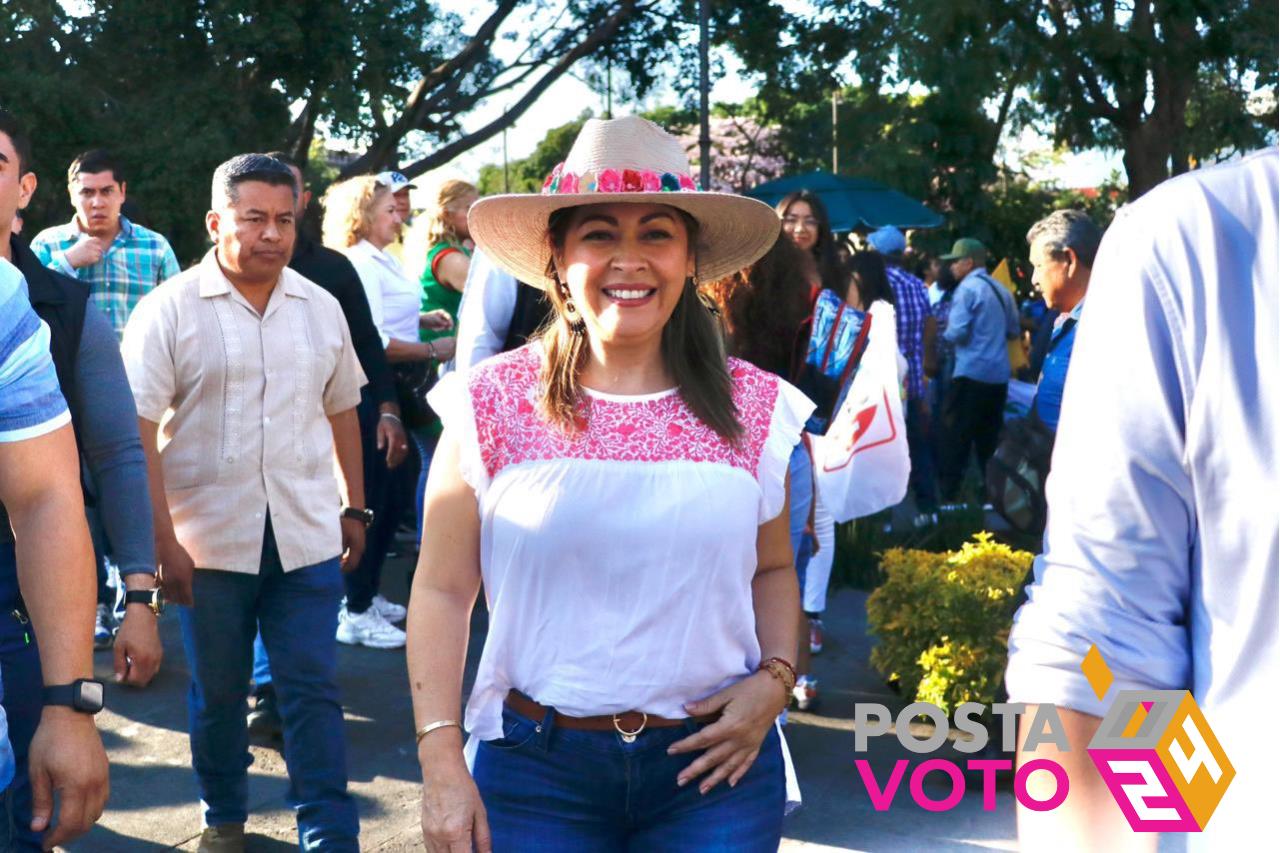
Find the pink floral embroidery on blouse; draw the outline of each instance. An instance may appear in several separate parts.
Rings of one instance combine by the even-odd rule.
[[[587,399],[585,431],[567,436],[541,418],[536,408],[541,353],[532,345],[486,360],[468,381],[483,465],[491,479],[506,467],[528,461],[566,459],[657,462],[678,460],[727,464],[742,469],[755,478],[779,391],[778,378],[745,362],[730,358],[734,400],[744,432],[738,447],[733,446],[695,416],[678,394],[627,402],[592,397]]]

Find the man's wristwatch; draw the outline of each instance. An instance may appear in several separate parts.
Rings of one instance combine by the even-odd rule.
[[[343,507],[341,514],[342,518],[352,519],[360,521],[368,528],[374,521],[375,515],[373,510],[365,508],[363,509],[352,507]]]
[[[156,616],[160,616],[163,612],[165,603],[161,589],[158,587],[150,590],[133,590],[125,592],[124,601],[125,605],[136,604],[143,604],[149,607]]]
[[[48,706],[67,706],[80,713],[95,714],[104,708],[104,684],[98,680],[79,679],[70,684],[43,687],[43,705]]]

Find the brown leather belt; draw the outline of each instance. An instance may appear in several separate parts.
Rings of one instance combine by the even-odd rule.
[[[552,720],[556,726],[569,729],[599,731],[615,731],[623,736],[624,741],[631,742],[648,727],[658,728],[682,726],[689,721],[700,724],[712,723],[719,718],[719,714],[689,718],[671,719],[635,711],[584,717],[567,716],[556,711]],[[507,694],[505,704],[519,714],[534,721],[542,721],[551,709],[538,703],[514,689]]]

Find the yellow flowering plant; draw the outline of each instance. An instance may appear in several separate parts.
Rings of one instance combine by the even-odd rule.
[[[880,639],[871,656],[872,665],[892,681],[896,681],[904,697],[937,705],[950,713],[963,702],[993,703],[1003,680],[1008,637],[1020,588],[1034,555],[997,542],[988,532],[980,532],[956,551],[936,552],[899,548],[887,549],[880,564],[886,580],[867,599],[868,624]]]

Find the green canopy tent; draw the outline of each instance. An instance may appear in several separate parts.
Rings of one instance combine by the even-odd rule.
[[[802,175],[786,177],[763,183],[746,192],[746,195],[774,206],[791,192],[807,190],[816,194],[828,209],[833,232],[848,232],[863,228],[872,230],[888,225],[903,228],[933,228],[943,224],[943,217],[908,196],[873,180],[839,175],[824,171],[817,171]]]

